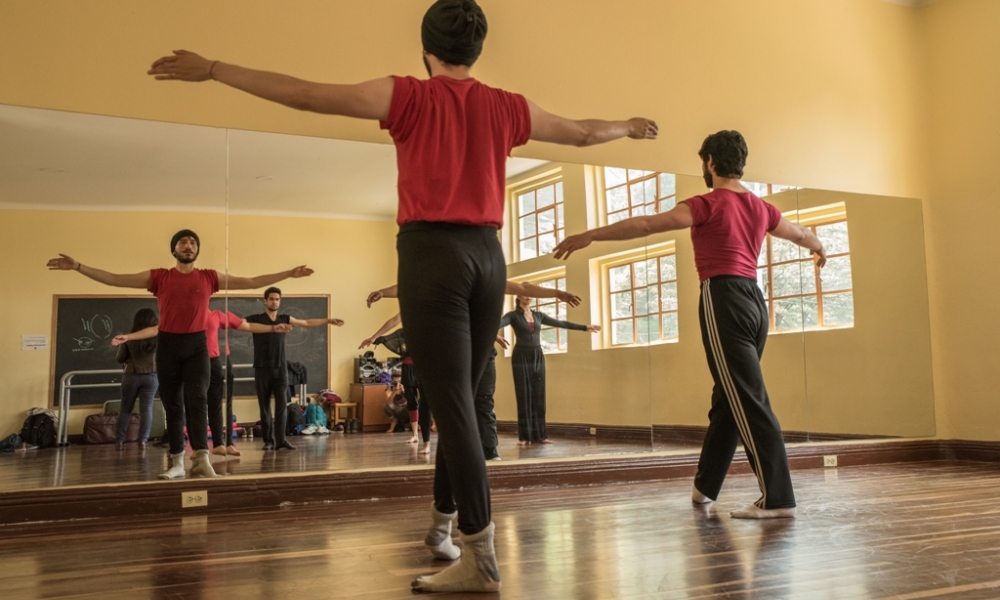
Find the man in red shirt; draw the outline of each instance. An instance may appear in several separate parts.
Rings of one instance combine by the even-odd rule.
[[[177,264],[171,269],[154,269],[133,274],[115,274],[85,265],[64,254],[47,262],[50,270],[75,270],[87,277],[110,286],[146,289],[157,298],[160,315],[156,362],[162,400],[167,418],[167,432],[170,439],[171,467],[159,478],[172,479],[184,478],[184,436],[185,416],[190,441],[194,454],[191,474],[212,478],[215,474],[210,462],[206,431],[207,411],[207,391],[210,379],[210,363],[205,332],[209,309],[209,297],[220,290],[220,276],[215,270],[195,268],[194,264],[200,251],[200,240],[195,232],[186,229],[175,233],[169,246]],[[303,265],[283,272],[250,278],[221,275],[221,287],[228,290],[253,289],[267,286],[290,277],[304,277],[312,274],[312,270]]]
[[[390,133],[397,150],[399,181],[398,285],[402,319],[407,325],[407,345],[419,369],[440,432],[436,461],[434,523],[425,541],[434,550],[450,544],[451,522],[456,512],[464,550],[461,562],[437,574],[418,578],[412,585],[420,591],[497,591],[501,585],[494,552],[487,474],[473,404],[476,389],[491,354],[502,309],[506,267],[496,230],[502,226],[505,195],[505,162],[512,149],[531,140],[579,146],[598,144],[622,138],[653,139],[658,131],[655,122],[638,117],[627,121],[571,120],[548,113],[520,95],[487,86],[471,77],[470,70],[481,52],[487,29],[486,17],[474,0],[438,0],[426,11],[421,28],[424,62],[431,79],[385,77],[354,85],[319,84],[276,73],[253,70],[213,60],[182,50],[154,62],[148,73],[161,80],[198,81],[215,80],[254,95],[301,110],[375,120]],[[458,548],[435,555],[455,558]]]
[[[785,220],[777,209],[754,195],[740,183],[748,151],[744,138],[737,131],[721,131],[706,138],[699,152],[705,181],[712,192],[685,200],[664,214],[634,218],[565,238],[555,249],[555,258],[564,258],[595,241],[635,239],[662,232],[690,228],[697,268],[701,282],[700,320],[703,341],[714,382],[710,422],[704,441],[692,495],[694,503],[712,503],[717,497],[739,442],[742,438],[749,462],[757,477],[762,496],[754,504],[730,514],[735,518],[795,517],[795,501],[780,424],[771,409],[760,366],[769,327],[768,309],[756,279],[757,260],[766,232],[810,250],[819,269],[827,262],[822,244],[810,230]]]

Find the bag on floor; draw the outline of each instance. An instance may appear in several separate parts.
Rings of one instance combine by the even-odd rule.
[[[50,447],[54,446],[56,442],[56,434],[55,421],[52,417],[45,413],[31,414],[24,422],[20,434],[23,441],[41,448]]]
[[[298,404],[288,404],[286,410],[286,435],[297,435],[302,431],[305,426],[305,418],[302,410]]]
[[[116,435],[118,414],[97,414],[88,416],[85,420],[84,430],[85,442],[89,444],[97,444],[112,443],[116,441]],[[139,427],[139,413],[131,413],[126,435],[126,442],[133,442],[138,439]]]
[[[18,434],[12,434],[0,441],[0,452],[13,452],[17,446],[21,444],[22,440]]]

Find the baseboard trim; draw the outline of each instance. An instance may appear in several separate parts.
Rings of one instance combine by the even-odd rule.
[[[432,496],[433,470],[425,466],[358,472],[337,472],[220,478],[63,488],[49,488],[0,494],[0,524],[129,516],[175,514],[181,516],[377,498],[384,499],[412,497],[426,498]],[[653,481],[692,477],[697,469],[697,453],[653,452],[543,461],[519,461],[508,463],[490,463],[488,471],[492,488],[495,492]],[[824,455],[837,454],[839,467],[889,463],[961,460],[1000,463],[1000,442],[980,442],[957,440],[889,440],[828,442],[788,446],[788,456],[791,469],[822,468]],[[180,500],[183,491],[208,490],[209,507],[183,509]],[[731,469],[732,473],[750,472],[745,457],[740,452]]]

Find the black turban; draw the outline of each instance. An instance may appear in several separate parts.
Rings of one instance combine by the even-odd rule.
[[[480,54],[487,31],[487,23],[484,13],[474,0],[437,0],[428,10],[423,18],[421,35],[424,50],[447,64],[472,66]]]
[[[191,230],[187,229],[183,229],[174,234],[170,244],[170,251],[172,255],[175,250],[177,242],[184,237],[190,237],[194,238],[198,246],[199,251],[200,253],[200,240],[197,234]]]

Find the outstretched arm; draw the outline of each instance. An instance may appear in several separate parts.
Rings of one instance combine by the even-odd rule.
[[[371,305],[383,298],[396,298],[398,295],[397,284],[370,293],[367,299],[367,305],[370,309]]]
[[[246,68],[231,64],[206,59],[197,54],[184,50],[174,50],[172,56],[163,57],[154,62],[148,72],[158,80],[173,80],[195,82],[214,80],[261,98],[300,110],[365,119],[387,119],[395,81],[387,77],[352,85],[324,84],[304,80],[282,74]]]
[[[362,342],[358,349],[362,349],[374,343],[374,340],[401,324],[401,315],[398,313],[388,320],[371,336]]]
[[[291,324],[287,324],[267,325],[259,323],[252,323],[244,320],[242,324],[236,329],[240,331],[258,334],[271,333],[285,333],[290,332],[293,328]]]
[[[111,342],[113,346],[118,346],[123,344],[126,342],[146,339],[154,337],[158,334],[158,326],[151,326],[138,331],[125,334],[116,335]]]
[[[303,265],[290,270],[277,273],[247,278],[248,277],[238,277],[226,274],[220,274],[220,288],[232,290],[256,289],[272,285],[288,278],[297,278],[306,277],[312,275],[314,271]]]
[[[549,316],[544,313],[541,313],[541,324],[566,329],[582,331],[586,331],[590,333],[596,333],[600,331],[601,327],[598,325],[584,325],[571,322],[558,320]]]
[[[822,244],[811,230],[798,224],[794,224],[782,218],[776,228],[770,232],[771,235],[791,242],[801,247],[809,249],[814,256],[816,266],[820,268],[824,267],[826,263],[826,258],[825,249]]]
[[[582,300],[578,295],[568,292],[552,288],[548,288],[528,283],[519,283],[508,280],[506,283],[505,294],[512,295],[521,295],[533,298],[557,298],[565,302],[574,307],[578,306]]]
[[[626,137],[634,139],[656,139],[658,127],[654,121],[643,118],[633,118],[626,121],[610,121],[594,119],[574,120],[549,113],[528,100],[528,104],[531,120],[530,140],[577,146],[588,146],[600,144]]]
[[[91,279],[110,286],[131,288],[148,289],[151,283],[150,272],[146,271],[134,274],[115,274],[91,267],[86,266],[66,255],[60,253],[59,258],[50,259],[47,264],[48,270],[74,270]]]
[[[688,228],[692,226],[693,220],[689,207],[683,201],[673,209],[665,213],[654,215],[630,218],[610,225],[587,231],[583,233],[567,237],[556,246],[554,253],[555,259],[564,259],[569,257],[573,252],[585,248],[595,241],[622,240],[629,240],[663,232]]]
[[[344,324],[343,320],[335,318],[323,319],[325,318],[303,319],[298,319],[293,317],[289,317],[289,322],[293,327],[310,328],[315,328],[329,325],[340,326]]]

